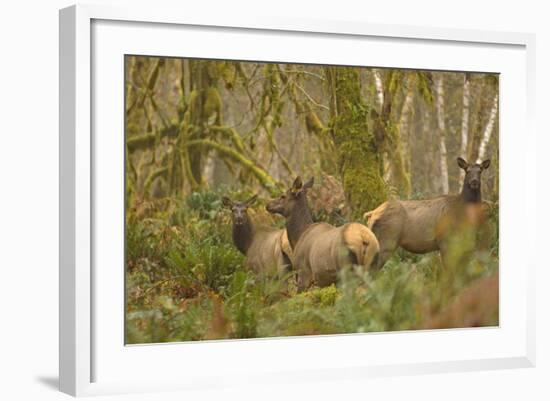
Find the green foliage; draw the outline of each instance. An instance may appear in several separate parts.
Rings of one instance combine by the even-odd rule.
[[[215,217],[221,206],[221,201],[219,195],[213,192],[206,191],[204,192],[194,192],[189,195],[186,199],[186,204],[192,211],[197,211],[202,219],[211,219]]]
[[[376,275],[355,268],[342,271],[338,283],[325,288],[312,288],[297,295],[293,279],[287,289],[285,280],[263,281],[244,268],[244,258],[232,244],[230,215],[221,208],[219,192],[193,193],[170,207],[151,206],[139,220],[132,213],[127,217],[126,324],[126,343],[141,343],[229,338],[245,338],[407,330],[422,328],[431,317],[445,309],[463,289],[475,280],[498,271],[498,251],[492,241],[488,252],[482,253],[468,265],[454,271],[443,270],[437,253],[425,255],[414,255],[399,250]],[[243,194],[231,194],[235,198],[244,198]]]
[[[227,307],[229,311],[229,315],[234,325],[233,338],[248,338],[255,337],[257,333],[257,316],[261,303],[261,294],[258,287],[255,287],[253,279],[247,273],[240,271],[235,274],[229,288],[227,302]]]

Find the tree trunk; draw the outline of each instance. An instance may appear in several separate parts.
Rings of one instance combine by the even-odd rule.
[[[221,123],[221,99],[216,86],[216,77],[212,75],[211,69],[208,61],[204,60],[189,60],[189,68],[191,89],[189,103],[190,122],[193,126],[192,132],[190,132],[189,139],[194,140],[207,139],[208,125],[214,125],[219,126]],[[204,183],[203,173],[205,160],[204,150],[200,149],[188,154],[191,173],[193,177],[193,181],[200,185]]]
[[[494,97],[493,103],[487,123],[483,132],[479,148],[477,162],[481,163],[485,157],[488,144],[491,138],[492,133],[496,119],[497,114],[498,110],[498,91]]]
[[[215,160],[216,162],[217,155],[215,151],[209,151],[206,155],[202,174],[203,180],[208,187],[212,188],[214,184],[215,170],[216,165]]]
[[[385,185],[380,174],[380,161],[381,153],[373,134],[369,129],[367,122],[369,113],[367,106],[362,99],[358,68],[348,67],[326,67],[325,72],[331,98],[332,135],[337,152],[338,164],[348,204],[353,212],[351,217],[356,218],[368,210],[372,210],[386,200],[387,196]]]
[[[424,180],[422,180],[423,187],[422,190],[423,195],[427,196],[439,193],[439,184],[436,179],[435,171],[437,166],[435,162],[437,154],[436,147],[437,142],[436,140],[435,117],[432,111],[433,107],[422,106],[422,122],[421,126],[422,134],[426,148],[424,152],[420,153],[424,155],[423,163],[424,167]]]
[[[435,82],[436,102],[436,110],[439,139],[440,169],[441,192],[444,194],[448,194],[449,190],[449,185],[447,161],[446,137],[445,132],[444,107],[444,100],[443,77],[438,75]]]
[[[385,165],[381,170],[382,174],[386,175],[392,182],[398,190],[400,195],[407,198],[410,196],[411,188],[410,178],[406,167],[402,144],[399,133],[399,128],[396,123],[392,120],[392,111],[396,96],[403,82],[404,76],[401,71],[386,71],[381,88],[383,91],[383,103],[379,113],[373,107],[370,114],[373,121],[373,131],[377,148],[384,151],[386,155]]]
[[[409,142],[410,128],[410,118],[412,111],[414,91],[414,82],[415,78],[413,74],[410,74],[407,83],[407,90],[399,118],[398,129],[398,138],[402,146],[402,150],[404,166],[403,167],[406,174],[409,179],[408,191],[404,194],[408,199],[411,194],[410,173],[411,169],[410,162],[410,155],[411,155]]]
[[[382,109],[384,102],[384,88],[381,76],[379,71],[375,69],[373,69],[373,73],[376,91],[377,96],[377,100],[379,109]]]
[[[466,72],[464,75],[464,80],[462,102],[462,113],[461,132],[461,136],[460,157],[467,158],[468,141],[469,121],[470,95],[470,82],[469,77]],[[460,169],[459,188],[462,187],[462,183],[464,179],[465,173],[464,169]]]

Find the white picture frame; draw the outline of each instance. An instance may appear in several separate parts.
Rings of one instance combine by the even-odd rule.
[[[463,69],[504,73],[501,85],[501,220],[508,229],[527,221],[527,232],[535,233],[536,208],[528,199],[534,199],[536,184],[535,172],[534,93],[534,34],[492,32],[391,25],[376,25],[365,22],[302,20],[249,16],[228,20],[151,7],[114,8],[102,5],[79,5],[60,10],[60,390],[74,396],[242,385],[248,382],[318,380],[410,374],[535,366],[534,282],[535,256],[533,241],[527,235],[516,245],[524,251],[505,250],[501,262],[513,261],[518,270],[504,268],[501,272],[501,324],[499,328],[310,337],[260,340],[210,341],[192,344],[153,345],[125,347],[120,332],[122,308],[114,292],[125,290],[120,286],[123,267],[108,277],[96,269],[119,260],[121,247],[106,252],[101,241],[122,241],[119,231],[107,234],[105,221],[116,221],[122,210],[114,206],[115,214],[105,213],[105,201],[121,201],[114,188],[123,181],[115,174],[106,179],[106,171],[118,166],[119,157],[109,151],[124,139],[123,130],[110,143],[93,135],[98,128],[119,131],[122,116],[104,114],[119,107],[119,95],[102,97],[111,79],[121,80],[120,55],[125,53],[177,56],[173,42],[161,40],[169,35],[198,35],[202,48],[190,46],[187,50],[193,56],[266,60],[332,62],[335,56],[352,64],[363,65],[365,55],[353,55],[346,46],[398,46],[400,41],[408,43],[403,52],[387,53],[381,66],[401,66],[406,48],[436,46],[440,55],[436,62],[428,57],[410,63],[410,68]],[[254,45],[254,35],[261,35],[265,43],[312,41],[325,44],[334,51],[325,58],[314,59],[318,53],[304,54],[297,45],[280,46],[286,51]],[[196,362],[194,369],[171,375],[159,370],[146,369],[162,359],[169,368],[183,355]],[[233,49],[215,48],[214,38],[223,36],[244,42]],[[472,345],[471,349],[458,345],[446,355],[436,350],[451,341]],[[214,370],[209,364],[223,359],[242,360],[241,366],[219,364]],[[277,355],[301,355],[287,368]],[[522,183],[522,191],[507,192],[509,179]],[[505,231],[501,231],[501,248],[514,240]],[[495,49],[492,60],[482,61],[486,49]],[[106,312],[106,302],[117,305],[112,314]],[[460,65],[454,58],[462,52],[465,58]],[[265,358],[274,358],[273,366],[267,368]],[[338,39],[341,55],[330,41]],[[322,346],[325,353],[322,359],[315,357]],[[135,368],[142,362],[143,378]],[[371,349],[367,359],[359,350]],[[480,55],[478,61],[468,53],[473,51]],[[515,169],[511,168],[511,151],[514,155]],[[513,88],[519,94],[512,98]],[[100,300],[96,291],[103,292]]]

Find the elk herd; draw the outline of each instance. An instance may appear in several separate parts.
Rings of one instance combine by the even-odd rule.
[[[486,218],[486,207],[481,198],[481,173],[490,166],[490,160],[471,164],[458,157],[458,166],[466,172],[461,193],[424,200],[389,200],[363,216],[367,224],[352,222],[336,227],[325,222],[314,222],[308,203],[308,191],[314,184],[313,178],[304,183],[299,176],[279,198],[272,199],[265,207],[269,213],[283,216],[286,222],[285,229],[265,227],[255,223],[247,211],[256,201],[257,195],[243,202],[233,201],[226,197],[222,199],[223,206],[231,210],[233,242],[236,248],[246,256],[246,267],[262,278],[283,278],[291,272],[296,273],[298,290],[302,291],[313,285],[322,287],[336,283],[340,270],[354,265],[366,270],[380,270],[398,247],[418,255],[439,250],[444,268],[458,266],[467,262],[476,248],[476,237]]]

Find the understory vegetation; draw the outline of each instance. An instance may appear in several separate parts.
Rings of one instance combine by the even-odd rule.
[[[126,343],[143,343],[218,339],[356,333],[436,328],[438,318],[447,313],[458,315],[446,317],[445,327],[498,325],[498,309],[486,304],[484,311],[466,310],[468,321],[451,308],[470,285],[498,272],[497,214],[491,218],[493,240],[489,250],[479,253],[470,264],[454,271],[447,271],[442,268],[438,252],[418,256],[400,250],[377,275],[355,269],[344,270],[337,285],[297,293],[293,278],[290,274],[288,287],[277,280],[261,282],[243,266],[244,256],[231,244],[231,214],[222,208],[220,193],[228,193],[220,188],[219,192],[206,191],[193,193],[184,199],[163,199],[139,204],[127,214],[127,259],[126,292],[127,302]],[[260,202],[251,212],[253,218],[266,224],[282,226],[283,220],[273,220]],[[342,217],[319,212],[316,218],[342,221]],[[236,198],[249,195],[233,193]]]

